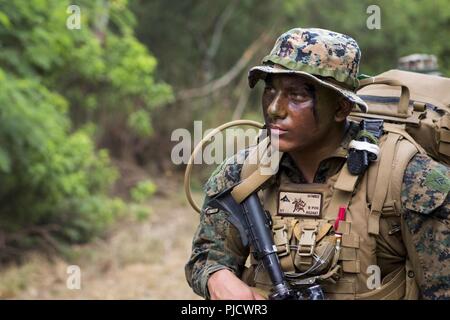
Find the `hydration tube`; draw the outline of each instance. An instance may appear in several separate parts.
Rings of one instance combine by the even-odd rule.
[[[190,157],[185,170],[184,183],[184,187],[187,200],[194,210],[200,213],[201,211],[200,207],[197,204],[192,197],[190,182],[191,175],[192,171],[193,163],[196,156],[203,148],[206,143],[214,136],[218,133],[228,128],[236,126],[247,125],[255,127],[259,129],[264,129],[264,124],[251,120],[235,120],[226,123],[216,128],[203,138],[197,145],[194,149]]]

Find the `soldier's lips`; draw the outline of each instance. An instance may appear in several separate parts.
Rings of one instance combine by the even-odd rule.
[[[277,126],[271,125],[270,127],[270,131],[271,135],[282,135],[288,132],[288,131],[282,128]]]

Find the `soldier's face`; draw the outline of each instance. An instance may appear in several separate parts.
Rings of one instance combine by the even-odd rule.
[[[265,120],[270,129],[271,135],[279,137],[279,149],[283,152],[300,151],[309,146],[326,143],[324,140],[332,125],[335,123],[332,105],[334,96],[326,89],[319,86],[315,86],[305,78],[297,75],[290,75],[274,74],[267,77],[265,83],[266,83],[262,99],[262,104]]]

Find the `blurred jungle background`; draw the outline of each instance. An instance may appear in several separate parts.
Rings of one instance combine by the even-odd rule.
[[[178,128],[193,130],[193,120],[202,120],[204,130],[233,119],[261,119],[259,112],[260,87],[250,91],[247,85],[247,71],[267,54],[279,34],[293,27],[304,26],[322,27],[351,35],[357,40],[363,51],[361,73],[376,74],[396,67],[399,57],[418,52],[437,55],[442,75],[450,76],[450,3],[446,0],[388,1],[362,0],[214,0],[0,0],[0,298],[25,298],[187,299],[196,297],[186,284],[183,267],[190,253],[191,240],[199,217],[186,202],[182,186],[184,165],[173,165],[170,157],[172,148],[178,141],[171,141],[171,132]],[[197,202],[202,200],[201,187],[212,168],[196,166],[192,184]],[[81,289],[71,290],[66,287],[68,265],[78,265],[81,270]],[[381,8],[381,29],[369,30],[367,7],[374,4]],[[70,5],[79,5],[81,30],[66,28]]]

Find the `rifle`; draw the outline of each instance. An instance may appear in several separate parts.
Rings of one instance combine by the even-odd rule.
[[[220,193],[213,198],[208,203],[209,206],[225,211],[229,214],[227,219],[239,230],[243,244],[246,246],[250,243],[254,250],[254,255],[257,260],[262,262],[263,266],[267,271],[273,285],[269,298],[271,300],[324,300],[324,295],[319,285],[314,285],[302,290],[293,289],[286,280],[279,261],[271,229],[271,222],[270,215],[267,215],[262,206],[256,190],[239,204],[230,193],[236,184]]]
[[[256,259],[262,261],[264,267],[267,271],[272,282],[273,286],[269,299],[276,300],[283,300],[287,299],[298,300],[322,300],[324,297],[321,287],[317,285],[312,286],[303,290],[293,289],[286,280],[278,258],[271,230],[271,222],[270,215],[266,215],[257,194],[258,189],[254,191],[243,200],[238,203],[230,193],[239,183],[218,194],[207,203],[210,207],[219,209],[228,212],[228,220],[239,230],[243,244],[247,247],[250,237],[250,243],[255,250],[253,253]],[[185,190],[188,201],[195,210],[200,213],[200,208],[195,202],[192,197],[190,187],[190,177],[194,160],[196,156],[202,149],[205,143],[209,141],[214,135],[221,131],[234,126],[241,125],[250,125],[262,129],[266,128],[263,124],[248,120],[236,120],[223,124],[205,136],[195,148],[188,162],[185,173]]]

